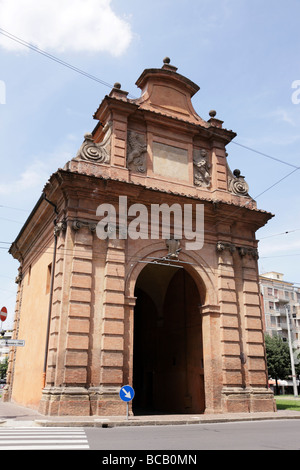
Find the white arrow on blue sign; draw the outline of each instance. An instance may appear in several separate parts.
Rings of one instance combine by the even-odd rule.
[[[119,393],[120,398],[125,402],[129,402],[130,401],[134,398],[134,394],[135,394],[134,390],[131,386],[127,385],[126,385],[122,387]]]

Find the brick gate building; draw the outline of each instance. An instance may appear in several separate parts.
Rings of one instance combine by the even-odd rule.
[[[140,98],[131,100],[118,83],[103,100],[93,117],[99,122],[91,134],[86,134],[78,154],[50,177],[39,200],[9,251],[20,263],[14,333],[14,338],[25,339],[25,347],[11,352],[8,379],[3,399],[11,399],[50,415],[116,415],[125,413],[125,404],[119,399],[119,389],[126,384],[132,384],[136,394],[131,406],[133,413],[163,412],[168,413],[217,413],[274,410],[273,394],[269,392],[261,313],[255,232],[271,218],[271,214],[257,209],[256,202],[249,196],[247,184],[237,169],[232,173],[227,164],[226,146],[237,134],[222,127],[223,123],[212,110],[207,121],[199,117],[190,100],[200,87],[183,76],[165,59],[162,68],[145,70],[135,84],[142,90]],[[160,210],[158,225],[153,229],[153,210]],[[176,222],[182,217],[181,233]]]

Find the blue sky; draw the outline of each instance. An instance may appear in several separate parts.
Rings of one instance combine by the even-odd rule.
[[[194,108],[201,117],[208,119],[210,110],[214,108],[227,129],[237,132],[235,142],[299,167],[300,105],[292,102],[293,82],[300,79],[299,0],[289,0],[283,3],[275,0],[154,0],[147,2],[132,0],[44,0],[38,3],[31,0],[0,0],[0,27],[111,85],[118,81],[133,96],[141,95],[134,83],[145,68],[161,67],[163,58],[168,55],[179,72],[199,84],[200,90],[193,99]],[[91,116],[110,89],[0,35],[0,140],[1,146],[0,217],[1,230],[0,245],[0,304],[7,306],[9,312],[6,327],[12,324],[16,287],[14,281],[19,264],[3,249],[14,240],[38,198],[50,174],[75,155],[82,142],[84,133],[92,131],[96,123]],[[300,222],[299,218],[300,196],[300,170],[275,184],[295,169],[232,143],[227,147],[230,169],[239,168],[250,186],[250,193],[257,201],[258,207],[277,215],[258,233],[260,254],[259,266],[261,272],[275,270],[285,274],[285,279],[300,284]]]

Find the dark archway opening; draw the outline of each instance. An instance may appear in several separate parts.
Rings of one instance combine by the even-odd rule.
[[[201,301],[198,289],[191,275],[184,268],[175,268],[163,266],[147,265],[140,274],[136,282],[135,295],[137,297],[134,318],[133,386],[135,390],[135,397],[132,404],[134,414],[171,413],[202,413],[205,409],[201,314],[199,308]]]

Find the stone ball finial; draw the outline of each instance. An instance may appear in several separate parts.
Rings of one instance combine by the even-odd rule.
[[[86,140],[90,140],[93,141],[93,135],[90,133],[85,133],[84,135],[84,139]]]
[[[217,114],[215,110],[213,110],[209,111],[209,113],[210,117],[214,118],[216,115]]]
[[[171,61],[169,57],[165,57],[163,60],[163,63],[166,64],[170,64]]]
[[[121,89],[121,84],[118,82],[117,81],[114,85],[114,88],[119,89]]]

